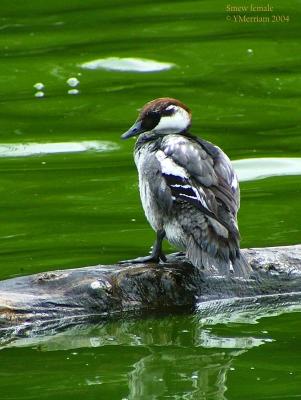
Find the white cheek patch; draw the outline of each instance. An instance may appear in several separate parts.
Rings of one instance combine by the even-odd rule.
[[[189,127],[190,123],[190,117],[187,111],[180,107],[170,106],[168,106],[167,110],[171,107],[173,107],[176,111],[170,116],[162,116],[159,123],[153,130],[159,133],[161,132],[164,133],[166,132],[171,133],[179,133],[186,130]]]

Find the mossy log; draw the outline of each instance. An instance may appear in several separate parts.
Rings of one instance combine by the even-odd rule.
[[[158,265],[152,264],[119,264],[107,266],[101,265],[41,273],[29,276],[19,277],[0,282],[0,327],[5,329],[11,327],[32,325],[36,327],[61,327],[96,317],[107,318],[128,311],[159,310],[182,306],[193,307],[198,303],[217,299],[242,298],[296,292],[301,291],[301,245],[293,246],[242,250],[254,271],[249,279],[232,277],[208,276],[188,263],[180,253],[169,255],[166,263]]]

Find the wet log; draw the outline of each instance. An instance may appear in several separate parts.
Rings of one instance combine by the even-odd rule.
[[[28,326],[37,330],[56,329],[96,318],[108,318],[115,315],[119,316],[126,312],[137,311],[163,310],[173,307],[192,307],[200,303],[220,299],[241,298],[297,292],[301,292],[301,245],[256,249],[244,249],[243,252],[252,266],[253,272],[249,279],[233,277],[208,276],[187,262],[184,256],[179,253],[168,256],[167,262],[159,265],[152,264],[124,265],[119,264],[107,266],[101,265],[42,273],[0,281],[0,329],[4,330],[8,328],[23,329]]]

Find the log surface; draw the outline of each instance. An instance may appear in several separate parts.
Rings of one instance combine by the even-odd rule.
[[[169,255],[166,263],[158,265],[150,264],[123,265],[119,264],[107,266],[103,265],[56,271],[15,278],[0,282],[0,328],[4,328],[32,324],[36,326],[55,326],[71,323],[94,316],[100,316],[104,318],[127,311],[140,310],[161,310],[165,308],[181,306],[193,306],[198,303],[213,300],[297,292],[301,292],[301,245],[258,249],[244,249],[243,252],[252,266],[253,272],[249,279],[206,275],[190,264],[179,254]]]

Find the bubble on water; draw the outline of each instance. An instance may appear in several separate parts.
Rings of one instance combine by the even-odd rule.
[[[77,89],[70,89],[69,91],[68,89],[68,94],[72,95],[76,95],[79,94],[79,90]]]
[[[43,91],[39,91],[35,93],[35,97],[38,98],[43,98],[45,94],[44,93]]]
[[[94,60],[81,64],[80,67],[84,69],[88,69],[92,70],[103,69],[112,71],[133,72],[157,72],[171,69],[175,65],[172,63],[160,62],[153,60],[137,58],[130,58],[108,57],[110,58],[98,59]]]
[[[67,80],[67,84],[71,87],[76,87],[80,82],[76,77],[72,77]]]
[[[44,87],[45,87],[43,83],[39,82],[37,84],[36,82],[33,86],[34,88],[40,91],[44,89]]]

